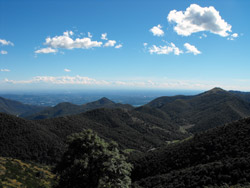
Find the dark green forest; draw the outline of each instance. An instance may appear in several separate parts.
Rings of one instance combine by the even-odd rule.
[[[1,98],[0,112],[0,157],[20,160],[25,163],[44,166],[49,165],[51,170],[60,163],[69,149],[70,143],[68,139],[70,135],[82,132],[91,129],[88,136],[94,134],[97,141],[101,146],[98,151],[108,156],[116,155],[121,157],[126,164],[131,165],[131,170],[127,175],[131,180],[131,184],[126,184],[127,187],[143,187],[147,188],[156,187],[171,187],[175,188],[190,187],[247,187],[250,180],[250,106],[247,93],[228,91],[219,88],[215,88],[199,95],[187,96],[160,97],[145,105],[136,108],[129,105],[115,103],[106,98],[93,102],[81,105],[76,105],[69,103],[61,103],[53,107],[40,107],[25,105],[21,103]],[[51,186],[58,182],[61,176],[60,171],[49,170],[57,179],[49,179]],[[111,148],[107,146],[114,141],[117,143],[113,154],[108,152]],[[82,158],[72,158],[73,164],[83,165]],[[85,155],[80,149],[76,149],[80,156]],[[94,158],[94,152],[84,159]],[[2,165],[0,174],[7,171],[1,170],[8,167]],[[4,175],[4,181],[9,182]],[[83,143],[87,143],[86,139]]]

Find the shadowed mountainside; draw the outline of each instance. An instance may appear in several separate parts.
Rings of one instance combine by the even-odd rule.
[[[173,187],[177,188],[186,187],[201,187],[215,185],[219,185],[221,186],[225,184],[232,185],[250,182],[250,134],[250,117],[224,126],[212,129],[203,133],[198,134],[189,140],[177,143],[155,150],[140,158],[133,160],[134,166],[134,170],[131,177],[142,187],[146,188],[161,187]]]
[[[60,159],[57,157],[62,154],[64,145],[63,141],[57,136],[52,132],[46,129],[46,127],[32,121],[25,120],[21,118],[6,114],[0,112],[0,156],[7,157],[11,157],[21,159],[29,160],[38,161],[42,163],[51,162],[51,163],[55,162]]]
[[[244,100],[248,102],[250,102],[250,92],[246,92],[236,91],[228,91],[233,94],[234,94],[234,95],[239,97]]]
[[[0,97],[0,112],[5,112],[3,113],[11,114],[19,116],[25,115],[23,116],[26,116],[43,110],[47,107],[36,106],[24,104],[20,102],[3,98],[4,97]]]
[[[184,132],[188,131],[193,133],[198,132],[222,125],[226,123],[250,116],[250,102],[247,101],[249,96],[247,92],[226,91],[220,88],[215,88],[213,89],[198,95],[188,96],[179,95],[171,97],[160,97],[143,106],[134,109],[131,105],[116,103],[106,98],[102,98],[99,100],[81,105],[77,105],[65,102],[52,107],[46,107],[48,108],[25,105],[18,102],[0,98],[0,111],[8,113],[18,115],[27,119],[46,119],[66,116],[83,113],[90,110],[102,108],[118,108],[131,110],[135,109],[135,111],[150,115],[168,122],[169,124],[181,126],[182,131]]]
[[[0,156],[11,157],[48,163],[52,163],[56,161],[64,150],[64,142],[67,136],[76,132],[80,132],[84,129],[91,129],[97,132],[102,137],[107,140],[113,140],[117,142],[122,149],[128,149],[144,151],[163,145],[167,141],[186,138],[189,135],[181,132],[178,126],[173,125],[168,122],[156,117],[146,114],[125,109],[95,109],[81,114],[42,120],[28,120],[1,113],[0,116]]]
[[[226,123],[250,116],[250,103],[235,95],[231,93],[220,88],[215,88],[213,89],[195,96],[185,96],[163,97],[158,98],[152,101],[141,108],[137,108],[138,111],[148,111],[149,108],[158,109],[157,117],[168,118],[171,122],[176,123],[180,125],[189,127],[188,131],[194,132],[198,132],[202,131],[207,130],[214,127],[220,126]],[[152,109],[147,113],[151,113],[153,111]],[[160,109],[161,115],[159,112]]]

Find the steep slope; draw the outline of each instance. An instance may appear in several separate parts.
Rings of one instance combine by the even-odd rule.
[[[195,96],[184,96],[166,97],[162,97],[154,100],[145,106],[155,108],[162,111],[170,117],[170,121],[177,123],[180,125],[192,127],[188,130],[192,132],[197,132],[205,130],[228,123],[232,121],[236,120],[250,116],[250,103],[226,91],[219,88],[215,88],[213,89]]]
[[[76,105],[68,102],[60,103],[54,107],[48,108],[40,112],[34,114],[30,116],[25,117],[25,118],[30,119],[45,119],[57,117],[62,117],[62,116],[78,114],[91,110],[101,108],[125,108],[130,109],[134,108],[130,105],[128,105],[116,103],[104,97],[96,101],[88,103],[81,105]]]
[[[17,101],[7,99],[0,97],[0,112],[2,112],[19,116],[21,115],[22,116],[23,114],[28,115],[32,113],[38,112],[44,109],[45,109],[45,107],[35,106],[31,105],[23,104]]]
[[[45,162],[56,162],[59,158],[63,151],[64,144],[62,140],[53,133],[49,131],[43,126],[35,122],[22,119],[9,114],[0,113],[0,156],[17,158],[21,159],[38,161],[42,163]]]
[[[226,183],[230,185],[234,185],[240,183],[250,182],[250,133],[250,117],[224,126],[212,129],[206,132],[195,135],[194,137],[184,142],[173,144],[151,152],[145,156],[133,161],[135,167],[132,176],[139,185],[146,188],[149,187],[188,187],[202,187],[212,185],[222,185]]]

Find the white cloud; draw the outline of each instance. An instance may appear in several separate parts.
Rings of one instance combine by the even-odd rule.
[[[72,36],[74,33],[71,31],[67,31],[63,33],[65,36]]]
[[[43,48],[35,51],[36,54],[43,53],[41,54],[55,53],[59,50],[55,49],[53,49],[49,47],[45,48]]]
[[[109,40],[104,44],[100,41],[93,41],[92,39],[92,35],[89,31],[88,33],[88,37],[80,38],[75,38],[71,37],[76,35],[71,31],[67,31],[62,33],[64,34],[60,36],[51,37],[47,37],[45,42],[44,45],[48,46],[46,47],[35,51],[36,54],[41,53],[57,53],[59,48],[64,49],[76,49],[74,48],[88,49],[96,47],[113,47],[117,48],[117,49],[122,47],[122,44],[115,44],[118,43],[114,40]],[[107,33],[105,33],[101,35],[103,40],[107,40]]]
[[[89,32],[88,33],[88,37],[91,38],[94,36]]]
[[[168,46],[159,46],[153,45],[153,46],[149,48],[149,52],[152,54],[167,54],[174,53],[175,55],[179,55],[183,53],[182,49],[181,51],[178,47],[176,47],[174,43],[172,43]]]
[[[101,80],[101,81],[87,77],[83,77],[78,75],[76,76],[62,76],[58,77],[50,76],[38,76],[34,77],[30,80],[13,80],[5,79],[4,81],[5,83],[20,84],[25,84],[37,83],[41,83],[60,84],[71,84],[90,85],[108,85],[109,83],[109,82]]]
[[[226,39],[228,40],[234,40],[234,39],[239,37],[240,36],[236,33],[231,34],[233,35],[229,35],[231,36]]]
[[[4,50],[2,50],[1,49],[0,54],[4,55],[8,54],[8,52]]]
[[[143,43],[143,45],[145,48],[148,44],[149,43]]]
[[[226,22],[226,21],[222,19],[219,13],[213,6],[207,7],[200,7],[200,6],[196,4],[192,4],[185,10],[187,11],[181,11],[173,10],[169,13],[167,18],[169,22],[174,22],[177,24],[174,28],[174,29],[179,35],[188,36],[194,33],[202,31],[209,31],[212,33],[217,34],[223,37],[224,37],[228,36],[231,31],[231,25]]]
[[[10,70],[8,69],[0,69],[0,72],[10,72]]]
[[[7,45],[5,46],[9,45],[14,46],[14,44],[12,42],[8,41],[7,41],[4,39],[0,39],[0,44],[3,45]]]
[[[63,32],[65,33],[61,36],[56,36],[52,38],[48,37],[47,39],[46,37],[46,42],[43,44],[47,45],[52,48],[60,48],[69,49],[80,48],[87,49],[95,47],[101,47],[102,43],[103,42],[94,41],[90,40],[92,39],[87,37],[83,38],[76,38],[75,40],[70,37],[71,33],[69,32]]]
[[[115,48],[117,49],[122,48],[122,44],[118,44],[120,45],[116,45]]]
[[[201,54],[201,53],[195,46],[188,43],[185,43],[184,46],[187,50],[186,54],[187,53],[193,53],[194,55]]]
[[[107,33],[103,33],[102,35],[101,33],[101,39],[104,40],[108,40],[107,35]]]
[[[239,34],[235,33],[231,35],[232,37],[237,38],[239,36],[237,35]]]
[[[104,45],[104,47],[111,47],[115,46],[116,42],[115,40],[108,40]]]
[[[95,86],[100,87],[100,86],[120,88],[150,88],[173,89],[196,89],[200,90],[205,89],[210,89],[216,87],[221,87],[228,90],[236,89],[241,90],[249,90],[250,88],[249,86],[250,80],[241,80],[215,81],[211,81],[199,80],[201,81],[193,80],[179,80],[167,78],[157,78],[153,79],[143,78],[131,78],[128,80],[115,80],[111,81],[103,80],[99,80],[87,77],[76,75],[78,76],[57,76],[59,77],[51,76],[37,76],[32,78],[28,80],[10,80],[6,78],[0,82],[0,84],[9,84],[8,88],[9,87],[17,88],[17,84],[21,86],[19,87],[23,87],[22,84],[31,85],[27,87],[33,87],[32,83],[38,86],[43,84],[47,85],[51,84],[55,87],[63,86],[63,88],[67,87],[69,88],[75,85],[80,86]],[[14,86],[10,86],[11,83]]]
[[[202,36],[199,37],[200,39],[208,37],[207,36],[207,35],[203,33]]]
[[[151,31],[149,32],[152,32],[154,36],[163,36],[164,35],[164,31],[161,29],[162,27],[160,24],[156,26],[155,26],[149,30]]]
[[[71,72],[71,70],[69,69],[64,69],[65,72]]]

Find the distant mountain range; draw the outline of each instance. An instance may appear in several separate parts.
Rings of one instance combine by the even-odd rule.
[[[232,121],[250,116],[250,93],[246,92],[232,91],[226,91],[220,88],[216,88],[197,95],[189,96],[185,96],[181,95],[169,97],[168,96],[160,97],[143,106],[135,108],[127,104],[116,103],[104,97],[96,101],[80,105],[76,105],[68,102],[60,103],[53,107],[43,107],[24,104],[16,101],[0,98],[0,112],[3,112],[34,120],[45,119],[74,115],[100,108],[107,108],[111,109],[118,108],[150,115],[168,122],[173,125],[178,125],[183,132],[187,131],[193,133],[202,131],[228,123]]]
[[[33,114],[29,116],[25,116],[25,118],[30,119],[46,119],[51,118],[60,117],[68,115],[78,114],[91,110],[101,108],[118,108],[133,109],[132,105],[116,103],[104,97],[100,99],[99,100],[81,105],[76,105],[68,102],[60,103],[54,107],[49,107],[43,110]]]
[[[41,111],[45,109],[45,107],[31,105],[23,104],[20,102],[3,98],[4,97],[0,97],[0,112],[3,112],[8,114],[12,114],[18,116],[27,116],[37,112]]]

